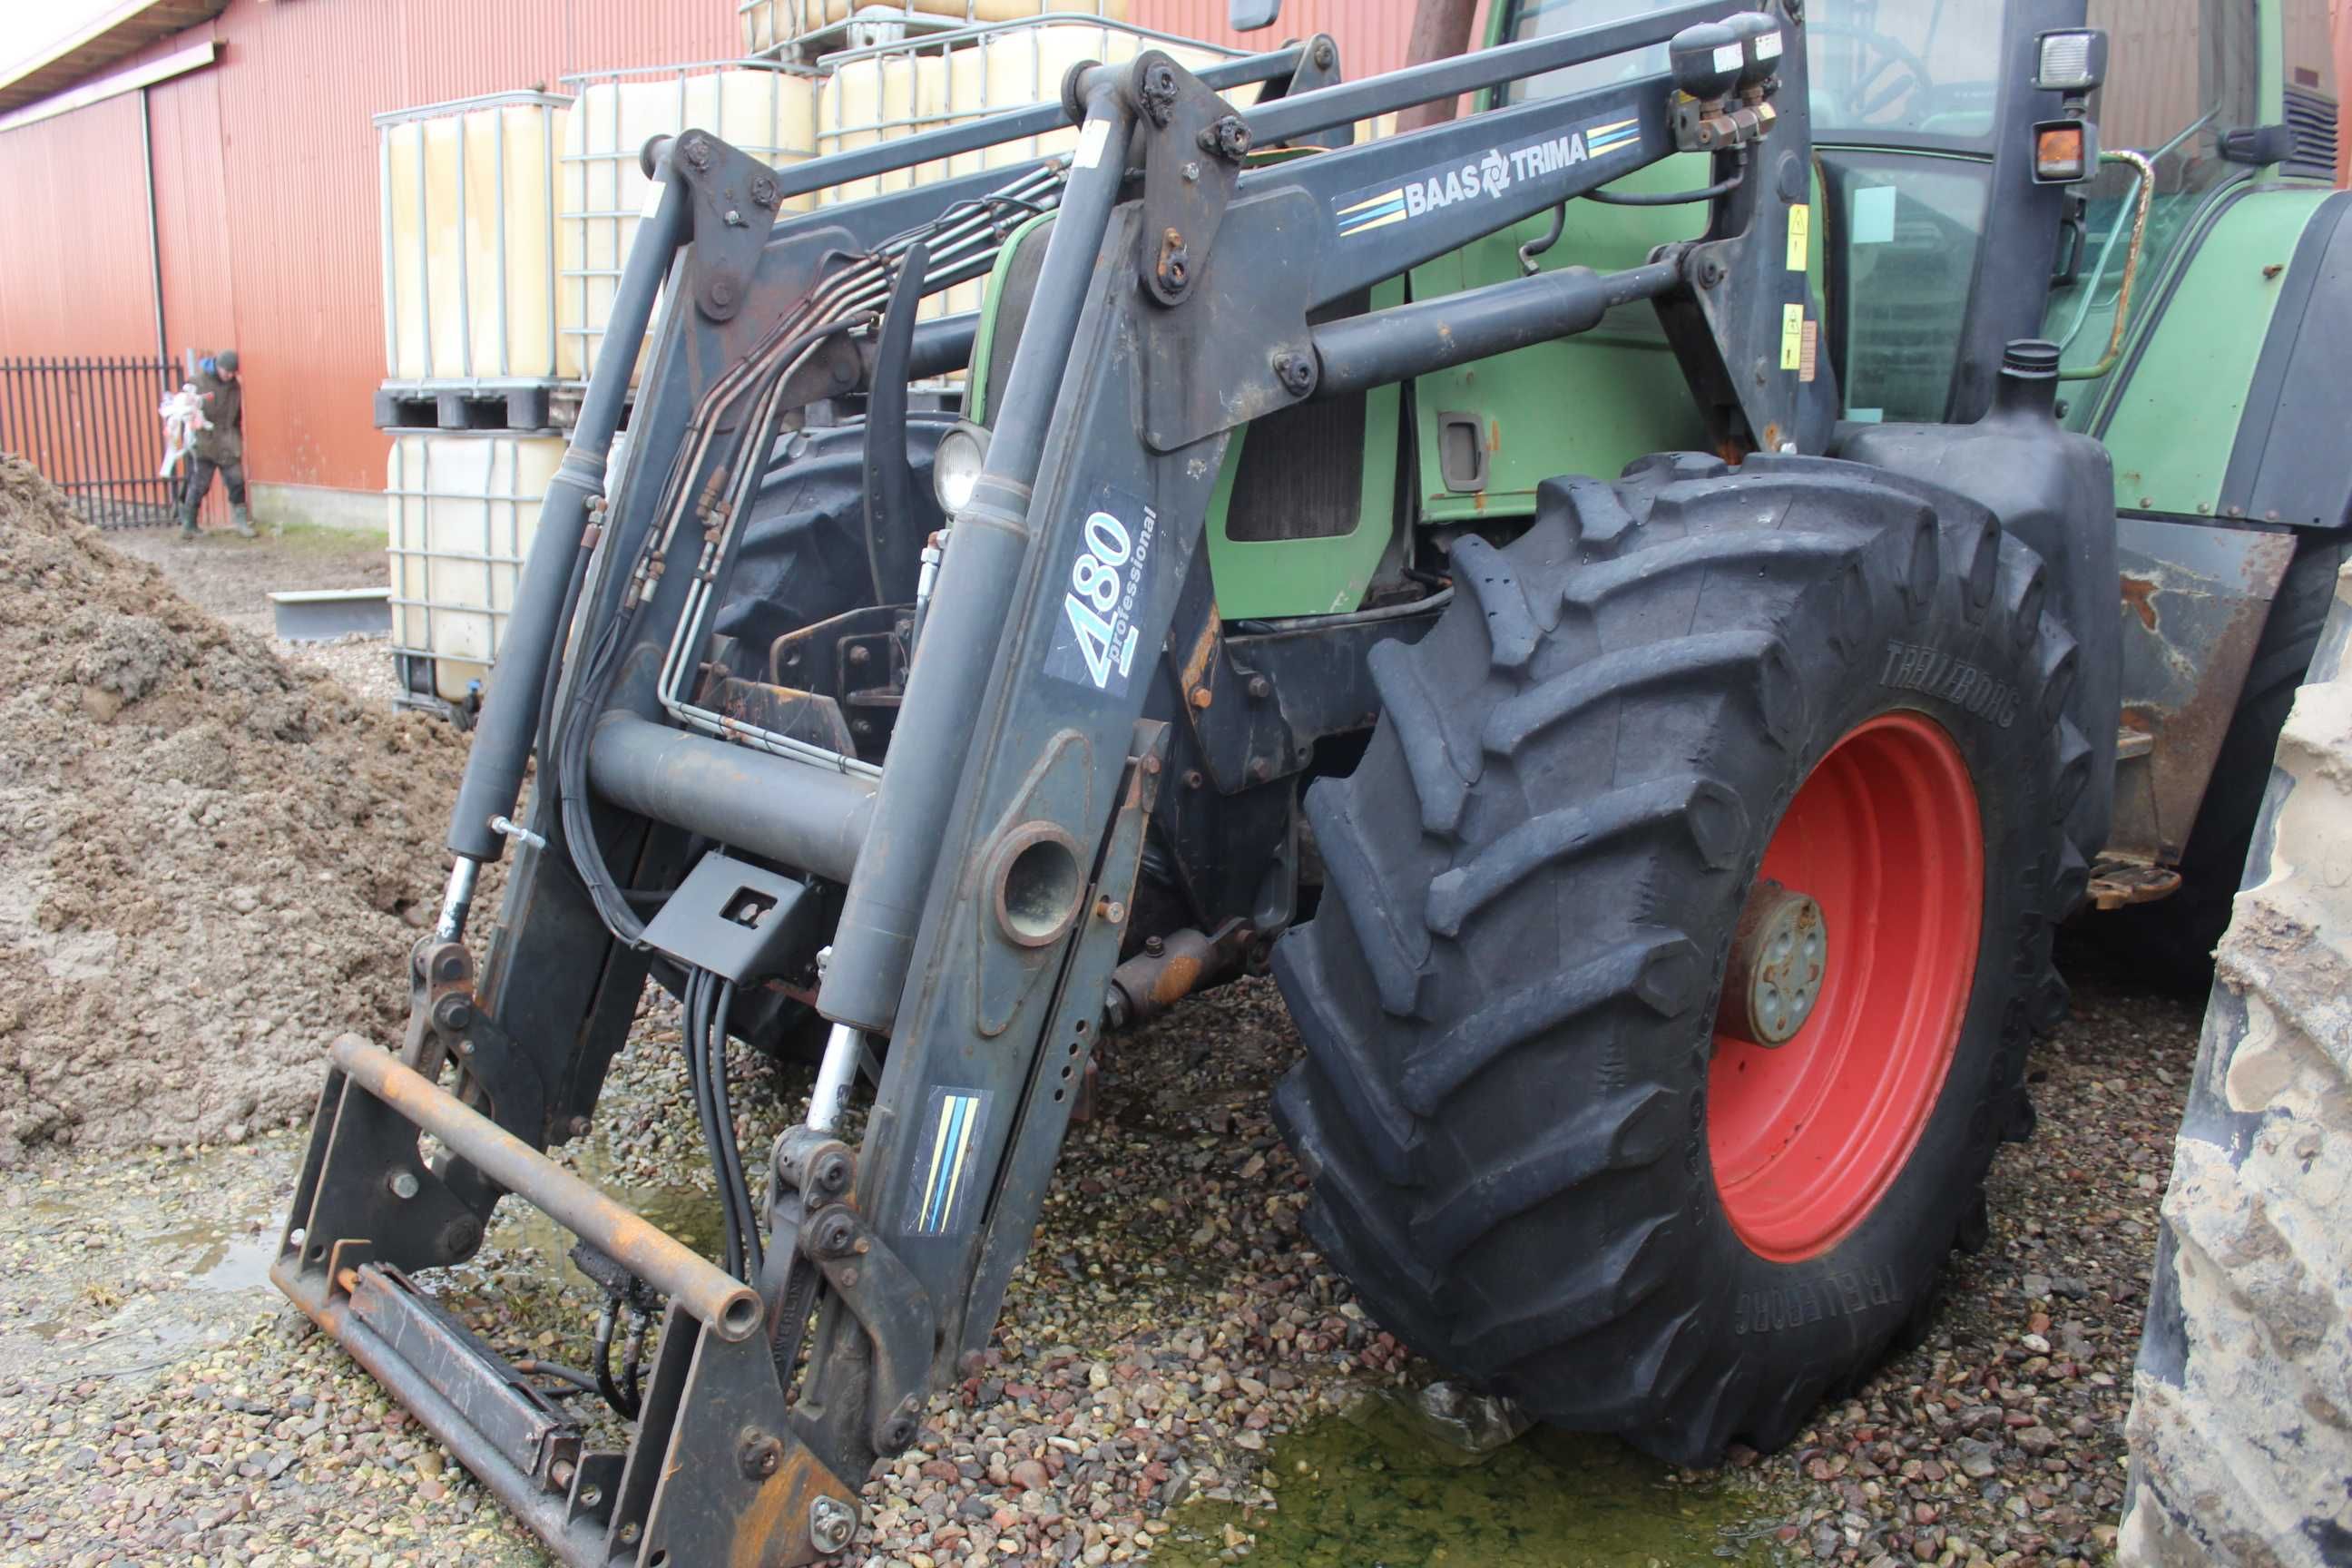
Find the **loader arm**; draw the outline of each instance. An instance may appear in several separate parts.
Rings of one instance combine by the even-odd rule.
[[[1072,72],[1064,103],[776,172],[698,131],[650,150],[666,188],[631,259],[563,478],[551,493],[450,832],[457,859],[439,928],[412,956],[413,1022],[397,1062],[355,1038],[340,1041],[275,1279],[571,1563],[805,1563],[846,1544],[867,1468],[914,1440],[929,1386],[982,1346],[1034,1226],[1118,963],[1171,726],[1148,707],[1164,650],[1213,643],[1214,610],[1186,592],[1228,441],[1259,416],[1591,328],[1614,305],[1653,300],[1720,446],[1819,452],[1835,405],[1789,215],[1808,195],[1803,47],[1787,9],[1709,0],[1349,84],[1301,88],[1297,49],[1188,73],[1161,53]],[[1013,219],[1050,205],[1056,216],[973,492],[954,512],[881,766],[798,722],[804,695],[774,681],[722,680],[712,625],[758,485],[805,406],[970,351],[958,325],[889,331],[882,312],[986,269]],[[651,964],[688,975],[688,1040],[726,1033],[728,996],[774,979],[779,952],[816,925],[830,930],[814,1002],[833,1027],[808,1123],[783,1135],[757,1172],[758,1218],[730,1269],[700,1260],[562,1172],[540,1151],[583,1131]],[[511,1193],[571,1227],[620,1311],[658,1296],[665,1320],[628,1453],[604,1453],[410,1279],[472,1254],[496,1203]],[[1713,154],[1707,233],[1618,274],[1568,269],[1444,300],[1309,324],[1321,309],[1470,240],[1547,211],[1680,151]],[[1675,69],[1244,171],[1247,151],[1560,67],[1671,42]],[[779,221],[782,196],[1033,133],[1064,113],[1080,128],[1076,153]],[[522,845],[478,983],[463,940],[475,872],[513,837]],[[608,501],[604,454],[657,288],[661,314]],[[885,1064],[856,1149],[837,1137],[839,1101],[870,1047]],[[1187,681],[1192,706],[1256,702],[1260,694]],[[1240,109],[1215,89],[1274,79],[1290,90]],[[541,772],[522,826],[508,821],[532,750]],[[420,1128],[446,1152],[422,1161]]]

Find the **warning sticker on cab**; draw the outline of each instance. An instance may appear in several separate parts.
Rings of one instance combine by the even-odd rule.
[[[1044,664],[1045,673],[1117,698],[1126,693],[1141,653],[1146,663],[1157,649],[1139,649],[1140,626],[1150,619],[1157,522],[1155,510],[1140,499],[1106,485],[1097,487],[1075,555],[1062,583],[1061,614]]]

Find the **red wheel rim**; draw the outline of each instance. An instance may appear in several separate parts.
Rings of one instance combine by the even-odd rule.
[[[1717,1032],[1709,1072],[1707,1132],[1717,1189],[1733,1229],[1759,1256],[1790,1263],[1833,1247],[1869,1213],[1906,1163],[1945,1084],[1971,990],[1982,918],[1985,853],[1976,794],[1964,760],[1947,731],[1924,714],[1904,711],[1874,718],[1847,733],[1809,773],[1769,843],[1759,875],[1815,900],[1829,940],[1829,959],[1811,1013],[1787,1044],[1770,1049]]]

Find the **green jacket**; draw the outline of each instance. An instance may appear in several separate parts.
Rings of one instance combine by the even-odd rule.
[[[224,382],[213,372],[200,372],[194,384],[209,426],[196,432],[193,445],[195,455],[223,467],[242,463],[242,380]]]

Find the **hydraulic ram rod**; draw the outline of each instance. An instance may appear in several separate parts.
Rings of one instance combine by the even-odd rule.
[[[792,867],[842,882],[850,880],[874,814],[876,795],[870,780],[677,729],[631,714],[614,711],[598,721],[589,753],[589,779],[595,793],[632,813],[746,849]]]
[[[688,231],[688,197],[684,183],[665,179],[658,205],[638,231],[616,289],[608,322],[569,447],[546,492],[537,532],[520,577],[448,829],[447,847],[457,856],[478,862],[498,859],[505,840],[490,825],[493,818],[513,815],[539,720],[541,689],[561,627],[556,625],[592,503],[603,497],[606,457],[623,409],[630,376],[671,259]]]
[[[1000,113],[967,123],[879,142],[872,145],[776,169],[779,191],[783,199],[1012,142],[1068,129],[1069,110],[1058,100]],[[1226,59],[1199,69],[1197,78],[1216,91],[1290,77],[1297,68],[1303,49],[1295,45],[1265,53]]]
[[[395,1112],[437,1140],[499,1186],[530,1202],[689,1313],[721,1339],[740,1342],[759,1329],[762,1310],[755,1291],[466,1105],[373,1044],[348,1033],[334,1039],[329,1054],[334,1067]]]
[[[1334,321],[1312,329],[1312,340],[1320,365],[1318,397],[1347,395],[1592,329],[1616,306],[1655,298],[1677,286],[1681,266],[1671,259],[1607,275],[1577,266]]]

